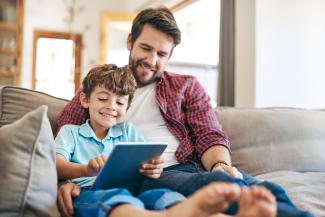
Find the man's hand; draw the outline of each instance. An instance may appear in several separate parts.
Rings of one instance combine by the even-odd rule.
[[[100,170],[103,166],[107,158],[108,157],[100,156],[99,156],[92,159],[88,162],[88,164],[85,169],[85,176],[96,176]]]
[[[243,179],[243,175],[240,173],[236,167],[225,165],[227,164],[219,164],[215,165],[212,169],[211,172],[222,171],[226,172],[227,173],[236,178],[238,178]]]
[[[73,215],[73,205],[72,198],[75,197],[79,196],[80,192],[80,187],[77,185],[71,182],[66,182],[62,184],[61,184],[58,189],[58,194],[57,199],[58,207],[62,216],[65,217],[72,217]]]
[[[141,164],[140,169],[139,169],[142,174],[150,178],[156,179],[159,178],[163,170],[163,166],[164,160],[160,156]]]

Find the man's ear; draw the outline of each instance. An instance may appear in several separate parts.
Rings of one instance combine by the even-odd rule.
[[[127,49],[130,51],[132,49],[134,41],[133,40],[131,33],[130,33],[127,38]]]
[[[80,96],[80,100],[82,107],[86,108],[86,110],[89,106],[88,103],[88,99],[83,91],[82,93],[81,91]]]

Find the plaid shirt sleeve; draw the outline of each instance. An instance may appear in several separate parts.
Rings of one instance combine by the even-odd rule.
[[[68,124],[74,124],[79,125],[85,122],[89,116],[87,111],[86,109],[82,107],[80,100],[80,94],[82,91],[81,87],[77,92],[76,94],[70,102],[66,105],[61,113],[57,122],[56,134],[56,136],[62,126]]]
[[[221,145],[225,147],[230,151],[230,143],[228,138],[224,132],[221,125],[218,120],[214,111],[210,103],[210,99],[201,85],[196,78],[193,78],[191,83],[187,89],[184,97],[185,99],[185,115],[186,121],[189,127],[191,138],[196,147],[197,155],[200,159],[205,151],[212,146],[217,145]]]

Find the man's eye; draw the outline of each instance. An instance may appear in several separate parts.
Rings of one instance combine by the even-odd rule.
[[[117,102],[118,105],[123,106],[125,104],[121,102]]]
[[[141,48],[146,51],[150,51],[150,48],[144,47]]]
[[[104,98],[98,98],[99,101],[106,101],[108,99]]]
[[[162,57],[166,57],[168,55],[164,53],[158,53],[158,56]]]

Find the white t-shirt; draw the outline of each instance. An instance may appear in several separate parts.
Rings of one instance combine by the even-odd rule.
[[[168,144],[168,145],[162,157],[163,157],[165,162],[163,167],[174,165],[178,163],[174,154],[179,144],[179,142],[175,136],[169,131],[165,123],[161,114],[155,97],[156,93],[156,83],[152,83],[136,90],[131,106],[128,110],[126,116],[126,120],[134,124],[135,126],[148,142],[163,142]]]

